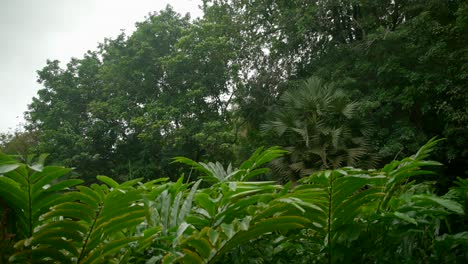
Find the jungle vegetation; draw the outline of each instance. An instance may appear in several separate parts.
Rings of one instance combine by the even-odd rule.
[[[39,90],[25,114],[26,126],[13,134],[0,134],[0,262],[25,263],[450,263],[465,263],[468,259],[468,179],[468,2],[460,0],[335,0],[293,1],[203,0],[203,17],[195,19],[176,13],[171,7],[149,14],[144,21],[137,22],[135,32],[106,39],[95,49],[66,63],[51,59],[38,73]]]

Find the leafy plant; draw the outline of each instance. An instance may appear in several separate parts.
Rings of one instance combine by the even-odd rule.
[[[307,80],[299,87],[290,89],[283,94],[280,101],[282,105],[275,111],[271,120],[261,126],[264,131],[271,132],[284,139],[282,143],[291,153],[287,158],[279,159],[273,164],[281,176],[294,180],[300,177],[307,176],[318,170],[338,168],[345,166],[356,166],[365,159],[371,163],[374,158],[369,155],[370,148],[367,138],[369,131],[364,122],[357,117],[358,102],[351,102],[344,91],[324,82],[315,76]]]
[[[238,169],[234,169],[230,163],[226,169],[224,169],[222,163],[216,162],[217,163],[210,162],[206,164],[202,162],[196,162],[190,159],[183,157],[178,157],[174,158],[174,162],[182,163],[188,165],[202,173],[201,178],[207,182],[212,183],[235,181],[246,181],[258,175],[264,174],[270,170],[267,168],[259,168],[263,165],[273,160],[282,156],[288,152],[278,147],[272,147],[264,151],[262,147],[255,151],[250,158],[242,163]]]
[[[184,182],[184,176],[173,183],[164,178],[143,183],[138,178],[120,184],[105,176],[96,177],[102,184],[78,185],[81,181],[73,179],[59,180],[71,170],[59,167],[22,164],[7,155],[0,155],[0,197],[5,201],[2,210],[2,252],[6,256],[1,260],[16,263],[39,263],[46,262],[79,263],[286,263],[408,262],[415,263],[442,262],[464,262],[468,248],[465,222],[466,216],[466,184],[464,178],[444,196],[435,195],[431,182],[416,179],[433,172],[428,169],[441,163],[425,160],[439,141],[432,139],[413,156],[391,163],[379,170],[365,170],[348,167],[317,172],[295,183],[282,185],[269,181],[247,181],[252,177],[267,172],[261,166],[286,152],[277,148],[259,149],[237,169],[224,170],[221,165],[211,166],[183,158],[175,160],[194,167],[202,173],[202,178],[195,182]],[[211,185],[202,189],[202,180],[207,180]]]

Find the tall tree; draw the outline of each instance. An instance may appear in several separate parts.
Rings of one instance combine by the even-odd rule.
[[[359,110],[376,128],[370,140],[383,163],[393,160],[397,152],[399,157],[414,152],[420,144],[435,135],[448,138],[447,146],[439,149],[438,156],[448,165],[449,175],[463,174],[467,165],[468,121],[466,86],[467,48],[467,4],[463,1],[408,1],[404,0],[394,1],[341,0],[333,1],[320,0],[314,1],[275,1],[205,0],[205,13],[223,9],[236,26],[237,34],[232,34],[239,42],[244,55],[241,60],[241,70],[249,73],[242,83],[238,104],[243,118],[252,121],[249,128],[253,128],[268,116],[268,109],[274,108],[275,102],[285,90],[287,81],[304,79],[314,75],[336,83],[354,100],[363,101]],[[252,118],[248,113],[260,113],[260,122]],[[218,24],[224,21],[213,17]],[[252,144],[259,141],[255,135]]]
[[[169,102],[164,101],[164,95],[171,93],[171,89],[167,87],[164,80],[167,74],[164,65],[165,58],[172,55],[176,50],[176,45],[185,30],[190,27],[189,16],[182,17],[169,7],[159,13],[152,14],[144,21],[136,24],[137,30],[130,36],[121,35],[117,39],[106,41],[100,48],[99,52],[102,56],[103,63],[99,73],[99,79],[102,84],[102,97],[90,103],[97,119],[97,130],[93,138],[97,138],[101,133],[110,133],[112,145],[108,145],[106,153],[112,153],[113,166],[111,176],[130,177],[143,177],[150,178],[163,176],[170,160],[166,156],[167,148],[171,143],[168,137],[172,134],[173,126],[176,121],[175,113],[178,106]],[[151,119],[155,115],[157,119]]]
[[[228,41],[222,38],[222,30],[215,26],[201,22],[190,22],[189,16],[183,17],[168,7],[163,12],[151,14],[145,21],[138,23],[136,31],[128,37],[123,33],[114,39],[106,39],[95,52],[89,52],[81,59],[73,59],[63,70],[58,61],[49,61],[46,67],[39,72],[39,81],[44,87],[33,100],[28,113],[29,129],[40,133],[41,138],[38,151],[52,153],[49,161],[75,167],[84,176],[105,173],[117,178],[140,177],[152,178],[175,174],[169,173],[171,158],[178,155],[184,155],[196,159],[212,157],[222,160],[230,157],[229,148],[222,144],[233,140],[227,124],[229,100],[225,98],[230,89],[228,81],[231,75],[227,66],[233,56]]]

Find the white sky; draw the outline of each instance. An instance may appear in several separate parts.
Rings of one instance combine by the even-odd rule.
[[[23,115],[40,86],[36,81],[37,77],[36,71],[44,67],[47,59],[57,59],[66,64],[73,57],[81,58],[87,50],[95,50],[98,44],[106,38],[117,36],[122,28],[128,34],[134,31],[134,23],[143,20],[150,12],[163,10],[168,3],[178,12],[182,14],[190,13],[192,18],[199,17],[203,14],[199,7],[201,0],[0,0],[0,133],[13,132],[17,127],[19,123],[24,122]]]

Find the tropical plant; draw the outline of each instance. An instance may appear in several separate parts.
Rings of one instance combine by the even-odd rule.
[[[238,169],[224,170],[222,166],[214,166],[178,157],[176,161],[188,164],[201,172],[202,178],[195,182],[185,182],[184,177],[173,183],[164,178],[144,183],[138,178],[120,184],[105,176],[96,177],[103,184],[81,185],[79,179],[63,179],[71,170],[59,167],[23,164],[4,154],[0,154],[0,197],[5,202],[2,206],[1,239],[2,261],[16,263],[38,263],[49,262],[74,263],[280,263],[407,262],[415,263],[442,262],[462,262],[467,259],[467,226],[457,227],[453,224],[466,221],[466,180],[460,179],[458,185],[442,196],[435,195],[430,182],[416,179],[433,172],[421,168],[441,165],[426,159],[439,140],[431,140],[413,156],[391,163],[379,170],[365,170],[348,167],[317,172],[293,184],[280,185],[270,181],[247,181],[253,177],[267,171],[260,166],[285,153],[277,147],[258,151]],[[203,188],[203,180],[207,181],[208,187]]]
[[[343,90],[338,89],[331,84],[327,84],[318,78],[312,77],[305,81],[300,87],[286,91],[281,98],[282,106],[277,109],[272,120],[263,125],[263,130],[272,132],[283,139],[285,148],[292,153],[285,159],[280,159],[274,164],[280,174],[292,179],[309,175],[314,171],[349,166],[363,165],[362,161],[365,156],[367,162],[374,160],[369,154],[370,148],[367,139],[369,128],[365,126],[364,122],[358,118],[357,113],[358,103],[350,101]]]
[[[14,159],[1,154],[1,196],[14,211],[15,221],[5,223],[6,227],[14,226],[11,232],[14,237],[4,236],[6,242],[16,241],[9,257],[9,262],[32,263],[47,261],[59,261],[65,263],[89,263],[139,261],[143,259],[170,261],[184,261],[200,254],[203,261],[218,258],[228,250],[249,238],[280,229],[284,231],[303,227],[307,219],[296,216],[290,216],[284,219],[272,213],[254,214],[251,210],[258,202],[260,207],[265,209],[269,207],[261,203],[262,199],[268,201],[283,194],[282,187],[271,182],[246,183],[229,181],[198,192],[199,181],[189,188],[190,184],[183,183],[183,176],[176,183],[165,183],[165,178],[142,184],[139,178],[120,184],[103,175],[96,178],[105,184],[93,184],[89,187],[85,186],[76,186],[81,180],[72,179],[56,181],[71,171],[60,167],[29,166],[19,163]],[[200,247],[195,249],[195,253],[190,254],[189,249],[198,236],[191,238],[196,233],[201,231],[205,222],[212,223],[213,232],[221,232],[219,240],[214,241],[212,254],[208,255],[200,253]],[[243,179],[265,171],[256,167],[276,157],[284,151],[275,148],[264,151],[258,150],[242,167]],[[252,223],[252,229],[248,229],[250,217],[257,216]],[[272,220],[284,223],[278,226],[269,224]],[[195,197],[197,206],[191,205]],[[211,200],[216,193],[220,196]],[[239,225],[240,218],[243,224]]]
[[[287,236],[275,235],[254,240],[247,246],[237,247],[248,259],[236,254],[238,263],[260,263],[264,262],[281,263],[352,263],[359,262],[384,263],[394,261],[401,263],[429,263],[451,262],[462,263],[467,259],[466,228],[455,230],[454,219],[461,221],[467,217],[463,207],[463,198],[466,193],[462,182],[443,197],[435,195],[431,182],[418,180],[414,177],[433,174],[432,170],[424,170],[423,167],[439,166],[440,163],[426,160],[439,140],[432,139],[413,156],[391,163],[379,170],[364,170],[347,167],[335,170],[321,171],[303,179],[287,196],[291,199],[296,199],[309,206],[304,206],[304,216],[311,221],[301,232]],[[267,254],[261,247],[270,249]]]
[[[278,147],[272,147],[264,151],[262,146],[254,152],[250,158],[242,163],[238,169],[233,168],[230,163],[226,169],[224,169],[222,163],[216,162],[217,163],[209,162],[208,164],[201,162],[196,162],[185,157],[178,157],[174,158],[174,162],[176,162],[188,165],[202,173],[200,176],[203,180],[209,183],[214,183],[236,181],[247,181],[254,177],[265,173],[270,170],[267,168],[261,168],[261,166],[274,160],[282,156],[288,152]]]
[[[55,167],[28,166],[2,155],[2,170],[3,174],[0,178],[2,197],[14,211],[16,220],[13,224],[16,242],[14,246],[16,253],[10,256],[9,261],[17,263],[33,263],[50,260],[54,260],[66,263],[72,262],[81,263],[93,263],[111,259],[110,255],[123,249],[136,238],[131,235],[137,225],[143,222],[145,214],[144,207],[137,203],[141,198],[141,192],[132,186],[138,181],[130,181],[120,185],[108,177],[98,175],[98,180],[107,183],[102,185],[94,184],[90,187],[76,185],[83,181],[75,179],[56,181],[68,173],[70,169]],[[121,254],[120,259],[124,258],[125,254]],[[77,186],[75,191],[69,189]]]

